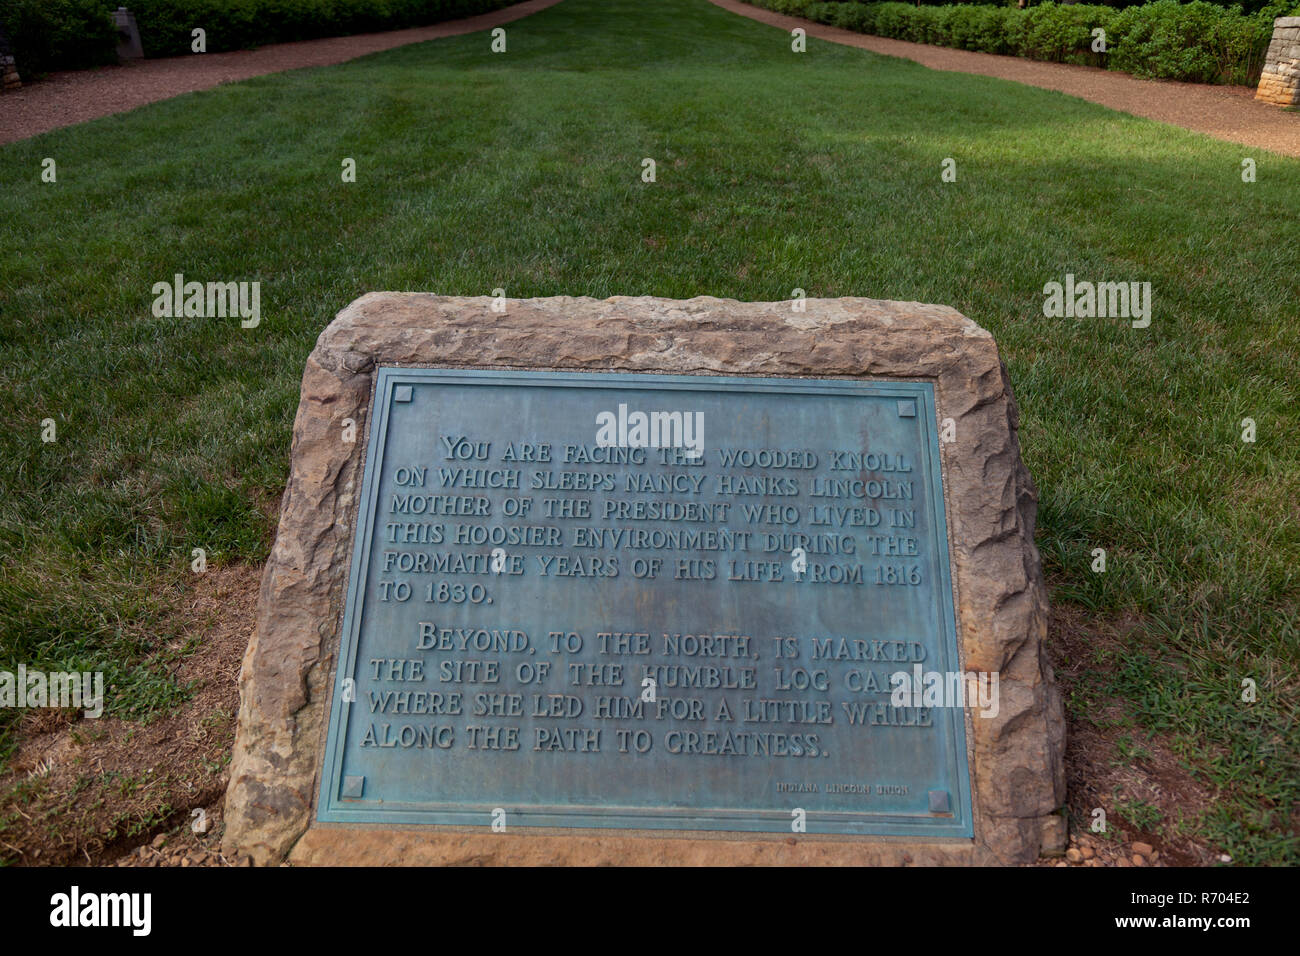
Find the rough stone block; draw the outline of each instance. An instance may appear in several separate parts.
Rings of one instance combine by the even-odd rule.
[[[301,863],[732,863],[787,864],[1022,863],[1063,846],[1065,724],[1060,696],[1044,651],[1049,605],[1033,535],[1038,492],[1020,457],[1018,411],[995,342],[988,332],[948,307],[854,298],[807,300],[804,312],[793,312],[789,302],[747,303],[704,297],[681,301],[643,297],[511,299],[504,314],[494,312],[491,299],[376,292],[351,303],[322,333],[306,364],[278,533],[263,575],[256,629],[243,662],[238,730],[225,811],[225,847],[267,865],[287,858]],[[362,431],[370,427],[375,378],[381,366],[451,369],[528,369],[742,377],[906,380],[933,383],[938,422],[952,418],[959,440],[939,446],[961,667],[1001,674],[1001,706],[996,718],[967,716],[974,838],[925,841],[911,838],[667,831],[512,829],[509,834],[445,826],[348,826],[320,822],[316,809],[364,465]],[[338,440],[348,418],[359,432],[353,445]]]

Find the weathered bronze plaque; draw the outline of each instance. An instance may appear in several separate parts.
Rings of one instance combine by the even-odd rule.
[[[382,368],[378,372],[317,815],[327,822],[646,828],[971,837],[972,819],[964,708],[921,696],[922,677],[959,673],[933,384],[923,382]],[[896,696],[904,673],[914,696]]]

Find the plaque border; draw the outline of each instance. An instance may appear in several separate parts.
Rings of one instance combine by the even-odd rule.
[[[305,362],[277,531],[262,572],[256,619],[240,671],[237,726],[224,807],[223,852],[258,864],[338,865],[1009,865],[1064,852],[1067,837],[1064,709],[1048,655],[1050,608],[1034,533],[1039,492],[1022,458],[1019,409],[993,334],[950,306],[855,297],[749,302],[703,295],[681,300],[650,296],[557,296],[509,299],[416,292],[375,291],[352,300],[323,328]],[[965,716],[974,839],[711,831],[518,827],[499,834],[480,823],[467,827],[321,822],[316,814],[363,472],[380,368],[523,370],[729,377],[932,383],[943,428],[954,424],[956,442],[939,444],[961,668],[1000,674],[1000,712]]]
[[[440,368],[383,363],[375,371],[360,495],[353,529],[346,598],[331,693],[314,817],[317,823],[430,827],[482,826],[500,804],[430,803],[364,807],[339,796],[345,734],[342,681],[354,671],[377,505],[373,493],[385,449],[394,389],[400,385],[523,385],[564,388],[641,388],[646,390],[819,395],[917,399],[928,489],[934,505],[932,539],[938,570],[935,593],[939,595],[946,669],[965,670],[956,627],[956,595],[952,572],[951,535],[943,477],[944,459],[937,432],[936,383],[918,379],[697,375],[554,370]],[[789,833],[789,809],[758,810],[721,807],[680,808],[544,804],[505,806],[512,825],[569,830],[668,830],[680,833],[731,832],[761,834]],[[954,786],[952,813],[944,815],[808,810],[806,835],[899,837],[970,840],[975,836],[967,708],[940,707],[953,755],[947,771]]]

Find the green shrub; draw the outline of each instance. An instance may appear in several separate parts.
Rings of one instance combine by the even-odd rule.
[[[769,9],[798,7],[802,16],[815,21],[867,34],[996,54],[1009,54],[1046,61],[1104,66],[1141,76],[1198,82],[1257,83],[1276,17],[1286,15],[1294,0],[1272,0],[1253,15],[1244,14],[1239,6],[1228,8],[1202,0],[1160,0],[1118,10],[1117,5],[1043,3],[1024,9],[1001,5],[948,4],[933,6],[896,2],[802,2],[798,0],[748,0]],[[1093,29],[1106,30],[1106,52],[1093,52]]]
[[[112,5],[106,0],[3,0],[0,4],[0,27],[9,38],[19,73],[26,79],[55,70],[84,68],[116,62],[117,34],[111,16]]]
[[[1244,17],[1205,2],[1180,3],[1175,0],[1159,0],[1141,7],[1130,8],[1117,13],[1113,27],[1111,66],[1140,76],[1206,82],[1222,81],[1245,84],[1257,82],[1272,32],[1272,19],[1264,17]]]
[[[1110,21],[1115,14],[1110,7],[1095,5],[1061,5],[1048,3],[1026,9],[1023,13],[1024,32],[1017,53],[1022,56],[1046,61],[1103,65],[1102,54],[1090,51],[1093,41],[1092,29],[1099,28],[1106,30],[1109,45],[1111,32]]]
[[[146,57],[161,57],[191,54],[194,28],[204,29],[207,53],[251,48],[261,45],[425,25],[499,9],[519,0],[0,0],[0,26],[11,40],[20,73],[28,77],[57,69],[78,69],[116,62],[117,38],[110,11],[123,4],[135,15]]]
[[[813,0],[767,0],[758,5],[778,13],[794,16],[806,16],[805,12],[808,7],[821,4],[814,4]]]
[[[207,53],[243,49],[269,44],[419,26],[503,8],[518,0],[131,0],[131,9],[135,13],[147,57],[190,54],[193,29],[203,28]]]

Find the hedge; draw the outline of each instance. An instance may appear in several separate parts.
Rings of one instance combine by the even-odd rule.
[[[1285,16],[1300,15],[1300,8],[1294,0],[1204,0],[1211,4],[1225,9],[1238,8],[1247,15],[1260,14],[1272,19]],[[802,12],[812,5],[827,0],[744,0],[748,3],[788,15],[803,16]],[[909,0],[909,5],[918,6],[981,5],[1019,8],[1019,0]],[[1119,9],[1148,4],[1153,0],[1095,0],[1095,4]],[[1027,0],[1025,7],[1038,6],[1042,0]],[[854,0],[836,0],[836,2],[854,2]]]
[[[933,6],[894,2],[823,2],[819,0],[747,0],[759,6],[864,33],[966,49],[1061,62],[1094,64],[1147,77],[1206,82],[1257,83],[1276,16],[1300,15],[1296,0],[1271,0],[1254,15],[1201,0],[1185,3],[1169,0],[1128,7],[1045,3],[1022,10],[1014,6],[959,2]],[[193,28],[203,28],[208,52],[244,49],[265,44],[416,26],[496,10],[517,0],[127,0],[139,26],[146,55],[152,57],[190,54]],[[116,36],[110,13],[123,0],[1,0],[0,28],[8,35],[21,73],[33,77],[55,69],[76,69],[115,62]],[[1106,30],[1107,53],[1092,53],[1092,28]],[[1129,0],[1106,0],[1117,5]]]
[[[985,6],[1020,7],[1019,0],[905,0],[912,6],[980,5]],[[1205,0],[1213,5],[1225,8],[1239,7],[1248,15],[1278,4],[1278,0]],[[796,0],[792,2],[773,1],[753,4],[791,15],[802,15],[793,11],[802,10],[815,3],[828,0]],[[1118,9],[1147,4],[1154,0],[1094,0],[1094,4]],[[1025,3],[1026,8],[1038,5],[1044,0],[1031,0]],[[834,0],[834,2],[851,2],[851,0]],[[1283,0],[1289,11],[1291,5]],[[1287,13],[1278,13],[1273,16],[1283,16]]]
[[[1273,29],[1273,18],[1289,14],[1295,0],[1275,0],[1257,14],[1245,15],[1239,7],[1228,9],[1200,0],[1164,0],[1120,9],[1099,5],[1044,3],[1021,10],[1013,6],[953,4],[922,6],[898,2],[821,2],[817,0],[746,0],[754,5],[861,33],[989,53],[1015,55],[1033,59],[1100,66],[1144,77],[1198,82],[1254,85],[1258,82]],[[1105,30],[1106,53],[1092,51],[1094,28]]]
[[[479,14],[511,5],[519,0],[120,0],[127,2],[138,23],[147,57],[191,54],[192,29],[203,28],[207,53],[251,48],[259,45],[406,28]]]
[[[484,13],[510,5],[519,0],[0,0],[0,29],[8,35],[19,70],[24,77],[37,76],[52,70],[85,68],[116,62],[117,37],[110,12],[123,4],[135,15],[146,57],[160,57],[191,54],[192,29],[204,29],[206,52],[221,52],[283,42],[419,26]]]
[[[120,4],[111,4],[106,0],[0,0],[0,28],[7,36],[20,73],[24,79],[58,69],[99,66],[116,62],[117,35],[110,11]]]

